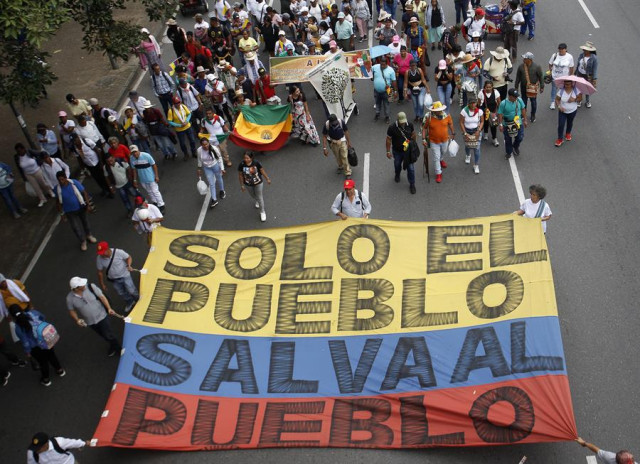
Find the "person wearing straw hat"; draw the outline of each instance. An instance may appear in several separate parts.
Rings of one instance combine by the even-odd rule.
[[[185,46],[187,41],[186,32],[183,28],[179,27],[178,24],[174,18],[170,18],[170,19],[166,21],[167,29],[167,37],[171,40],[174,50],[176,57],[180,57],[186,50]]]
[[[493,83],[494,89],[500,93],[501,100],[506,100],[507,95],[509,75],[512,71],[512,63],[509,57],[509,52],[505,50],[503,46],[498,46],[495,51],[490,51],[491,56],[485,62],[483,68],[483,74],[485,78],[490,79]]]
[[[423,128],[423,145],[428,148],[432,148],[434,166],[436,177],[436,183],[442,182],[442,169],[447,168],[447,163],[442,158],[443,154],[447,151],[449,143],[455,136],[455,130],[451,116],[445,112],[446,106],[437,100],[429,108],[429,113],[425,118]]]
[[[592,84],[595,89],[597,85],[598,61],[596,48],[592,42],[588,41],[586,43],[580,46],[581,52],[578,59],[575,75],[583,78]],[[591,108],[590,95],[586,94],[585,100],[587,108]],[[579,102],[577,107],[581,107],[581,102]]]

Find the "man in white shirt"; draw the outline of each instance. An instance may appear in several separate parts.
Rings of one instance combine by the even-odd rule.
[[[351,179],[345,180],[343,186],[345,190],[337,195],[332,205],[331,210],[333,214],[344,220],[350,217],[367,219],[371,211],[371,205],[366,195],[362,192],[355,189],[355,181]]]
[[[37,133],[38,141],[40,145],[42,150],[48,153],[52,156],[56,157],[60,157],[59,147],[57,138],[55,134],[52,130],[48,129],[44,123],[37,123]]]
[[[229,133],[229,127],[222,117],[214,113],[213,109],[206,109],[206,116],[202,121],[202,127],[206,130],[209,135],[209,142],[215,146],[219,146],[221,152],[226,165],[227,166],[232,166],[227,149],[227,139],[220,143],[217,138],[218,135],[223,135]]]
[[[59,120],[58,129],[63,149],[63,154],[66,156],[71,148],[71,135],[75,130],[76,125],[74,121],[70,119],[65,111],[59,111],[58,114]]]
[[[134,109],[134,110],[140,118],[143,118],[144,106],[146,104],[150,101],[144,97],[139,95],[137,91],[133,90],[129,92],[129,101],[127,105]]]
[[[78,125],[75,129],[75,133],[85,140],[90,140],[96,144],[100,148],[104,148],[105,140],[94,122],[87,117],[83,115],[78,117]]]
[[[616,453],[603,450],[591,443],[587,442],[579,436],[575,441],[580,445],[587,448],[591,451],[596,454],[599,461],[605,464],[637,464],[632,453],[627,450],[621,450]]]
[[[558,90],[555,81],[556,78],[569,75],[573,75],[575,66],[573,56],[567,52],[567,47],[566,43],[560,43],[558,46],[558,52],[553,54],[549,62],[549,68],[552,77],[551,84],[550,109],[556,109],[555,98]]]
[[[27,464],[74,464],[76,461],[74,456],[68,450],[83,448],[86,444],[85,440],[77,439],[72,439],[61,437],[49,437],[45,432],[38,432],[33,436],[27,452]]]

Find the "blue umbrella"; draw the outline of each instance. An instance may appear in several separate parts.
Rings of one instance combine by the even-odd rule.
[[[371,59],[374,59],[381,56],[392,53],[392,50],[386,45],[378,45],[371,48],[370,49],[370,53]]]

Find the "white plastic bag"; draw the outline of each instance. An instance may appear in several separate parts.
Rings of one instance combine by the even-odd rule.
[[[208,187],[206,183],[203,181],[201,177],[200,177],[198,181],[196,186],[198,191],[200,194],[200,195],[204,196],[206,195],[208,191]]]
[[[448,150],[450,157],[456,157],[457,154],[459,149],[459,145],[456,141],[452,139],[449,143],[448,148]]]
[[[37,193],[29,181],[25,182],[25,187],[27,195],[33,198],[35,198],[37,197]]]
[[[423,105],[425,109],[425,114],[427,114],[429,113],[429,109],[433,104],[433,99],[430,93],[426,93],[424,98],[424,102]]]

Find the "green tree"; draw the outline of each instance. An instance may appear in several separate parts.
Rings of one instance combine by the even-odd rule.
[[[40,50],[42,43],[51,37],[70,16],[63,0],[22,0],[20,1],[3,1],[0,10],[0,101],[10,106],[30,146],[35,147],[26,123],[16,104],[27,104],[36,105],[39,100],[46,96],[46,86],[50,85],[56,78],[46,64],[47,54]]]

